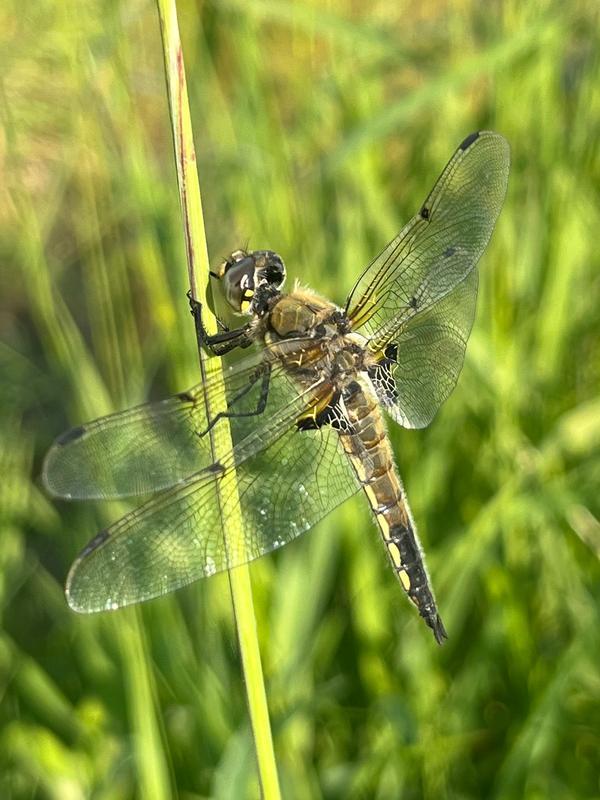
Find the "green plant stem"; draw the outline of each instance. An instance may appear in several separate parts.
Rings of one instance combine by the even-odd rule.
[[[209,280],[209,265],[187,90],[182,49],[179,34],[175,0],[157,0],[160,22],[179,191],[182,210],[190,285],[192,296],[203,304],[203,320],[209,333],[216,332],[216,319],[207,307],[205,287]],[[229,578],[251,722],[257,759],[259,778],[263,797],[269,800],[280,798],[280,794],[254,613],[249,568],[244,565],[229,572]],[[235,473],[223,478],[219,483],[219,494],[223,523],[223,534],[230,548],[236,541],[243,545],[243,532],[240,508],[235,489]],[[216,461],[231,447],[230,432],[224,423],[210,441]],[[199,352],[202,380],[221,372],[220,359],[207,359]],[[212,416],[220,410],[213,396],[206,396],[205,400]],[[224,516],[225,495],[227,513],[226,526]]]

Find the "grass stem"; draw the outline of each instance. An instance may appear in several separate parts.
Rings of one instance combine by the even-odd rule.
[[[209,333],[216,332],[216,320],[207,305],[205,288],[209,281],[209,261],[203,219],[200,187],[198,178],[182,49],[179,34],[175,0],[157,0],[161,27],[162,41],[178,182],[183,219],[190,286],[193,297],[203,303],[203,320]],[[248,567],[244,565],[229,572],[229,577],[237,632],[245,680],[247,698],[255,746],[262,796],[268,800],[277,800],[280,795],[253,605],[251,585]],[[225,521],[222,503],[223,533],[230,547],[237,541],[243,544],[243,530],[239,503],[235,499],[235,474],[222,477],[218,491],[220,499],[227,495],[227,515]],[[213,429],[214,434],[211,443],[216,461],[231,447],[230,433],[224,420],[218,432]],[[208,359],[200,352],[200,367],[203,381],[221,371],[220,359]],[[216,398],[207,396],[205,400],[212,416],[220,410]]]

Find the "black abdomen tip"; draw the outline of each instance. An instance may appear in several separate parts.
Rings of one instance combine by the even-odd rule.
[[[439,614],[436,614],[435,618],[426,620],[432,629],[435,638],[437,643],[441,645],[448,637],[447,633],[444,626]]]
[[[469,148],[470,145],[479,137],[480,133],[479,131],[476,131],[467,136],[460,145],[459,148],[460,150],[464,151]]]

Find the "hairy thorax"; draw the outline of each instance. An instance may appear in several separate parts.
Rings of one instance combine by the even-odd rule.
[[[368,352],[364,346],[365,338],[351,331],[347,318],[341,309],[318,295],[306,290],[298,289],[293,292],[279,297],[262,322],[260,336],[276,358],[281,359],[288,371],[304,383],[316,380],[329,380],[340,389],[356,378],[358,373],[366,370],[371,362]]]

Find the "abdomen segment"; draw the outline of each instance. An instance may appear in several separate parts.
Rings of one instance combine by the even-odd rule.
[[[350,435],[342,435],[341,440],[362,485],[382,534],[391,564],[404,590],[432,631],[437,642],[442,643],[447,636],[443,623],[439,615],[425,566],[423,556],[401,482],[396,470],[391,449],[377,400],[361,388],[345,401],[346,409],[355,432]]]

